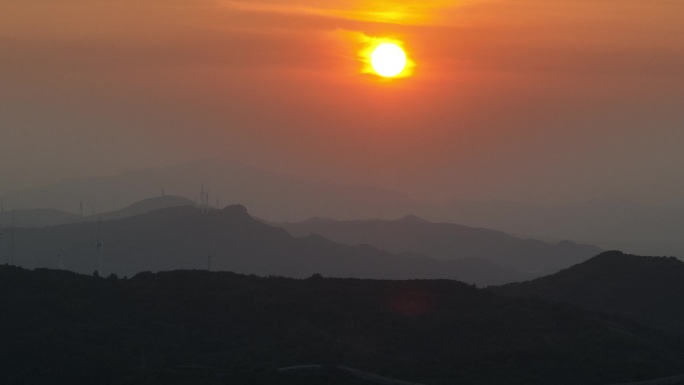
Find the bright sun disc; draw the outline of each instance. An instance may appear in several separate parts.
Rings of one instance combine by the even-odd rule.
[[[395,44],[391,43],[384,43],[377,46],[373,51],[371,55],[371,64],[375,72],[382,77],[394,77],[402,73],[407,63],[407,58],[402,48]]]

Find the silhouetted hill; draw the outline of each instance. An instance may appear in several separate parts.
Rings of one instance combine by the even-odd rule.
[[[527,282],[502,286],[494,289],[499,293],[509,296],[520,297],[537,297],[570,303],[589,310],[598,311],[629,318],[651,327],[684,334],[684,262],[672,257],[645,257],[625,254],[618,251],[609,251],[601,254],[585,262],[552,275]]]
[[[202,186],[209,192],[209,204],[216,206],[239,202],[248,206],[256,216],[278,221],[291,220],[301,220],[315,216],[326,216],[344,218],[389,217],[406,214],[408,207],[415,207],[416,203],[405,196],[392,190],[369,186],[344,185],[331,182],[316,182],[299,179],[264,170],[235,161],[209,160],[199,160],[173,166],[152,168],[111,176],[68,180],[52,185],[6,192],[2,196],[5,207],[28,208],[53,208],[71,212],[78,212],[80,200],[88,214],[114,210],[152,196],[158,196],[163,188],[169,194],[198,200]]]
[[[195,202],[183,197],[165,195],[159,197],[149,198],[132,204],[122,209],[101,214],[95,214],[88,217],[88,220],[108,220],[125,218],[150,212],[156,210],[167,208],[183,206],[196,206]]]
[[[76,215],[53,209],[24,209],[9,211],[5,211],[0,217],[0,221],[1,227],[11,227],[13,219],[15,227],[38,227],[51,226],[88,221],[107,220],[124,218],[141,214],[164,208],[183,206],[195,206],[195,203],[185,198],[167,195],[146,199],[132,204],[120,210],[85,216]]]
[[[97,384],[329,384],[358,382],[282,377],[275,369],[302,364],[345,365],[385,376],[432,385],[449,384],[605,384],[674,375],[684,371],[684,341],[630,323],[567,306],[532,300],[512,300],[454,281],[381,281],[311,277],[305,280],[253,277],[228,273],[212,273],[205,271],[182,271],[140,274],[130,279],[99,278],[52,270],[31,271],[0,265],[0,302],[4,308],[0,322],[0,371],[4,383]]]
[[[396,253],[413,252],[444,260],[456,260],[471,258],[486,260],[507,268],[530,273],[553,272],[583,261],[599,253],[599,248],[587,245],[579,245],[569,241],[552,244],[536,240],[516,238],[499,231],[444,223],[432,223],[415,216],[407,216],[398,220],[370,220],[358,221],[311,220],[303,222],[278,224],[294,235],[300,236],[316,233],[337,242],[353,245],[368,244]],[[516,277],[520,280],[533,277],[519,272]]]
[[[473,265],[468,261],[443,261],[411,254],[399,256],[370,246],[351,246],[339,244],[317,235],[298,238],[289,235],[285,230],[267,225],[250,217],[244,206],[234,205],[221,210],[204,210],[188,206],[163,209],[123,219],[97,222],[88,222],[43,228],[18,228],[14,233],[14,259],[16,263],[29,268],[42,267],[61,267],[74,271],[88,273],[98,270],[105,275],[112,272],[123,275],[132,275],[145,270],[206,269],[211,264],[211,269],[261,275],[278,275],[294,277],[307,277],[318,272],[325,276],[394,279],[423,278],[461,278],[463,266]],[[7,262],[10,252],[10,242],[3,242],[1,254]],[[98,240],[102,244],[99,250],[95,247]]]

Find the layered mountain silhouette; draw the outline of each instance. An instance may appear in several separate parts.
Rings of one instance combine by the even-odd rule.
[[[29,209],[48,208],[78,214],[81,201],[86,215],[117,210],[146,198],[159,195],[163,189],[169,194],[188,198],[197,203],[203,191],[209,193],[208,204],[219,207],[231,202],[239,202],[246,205],[255,216],[276,222],[305,220],[312,217],[328,217],[343,220],[376,218],[391,219],[414,213],[433,222],[457,223],[473,227],[481,227],[499,230],[517,236],[557,242],[566,239],[598,246],[604,249],[618,249],[645,255],[674,255],[684,258],[684,243],[680,236],[684,230],[684,209],[652,206],[619,200],[599,200],[570,205],[543,206],[508,202],[480,202],[473,200],[454,201],[448,204],[425,204],[387,188],[349,185],[300,179],[257,168],[235,161],[211,160],[199,160],[173,166],[150,168],[112,176],[67,180],[52,185],[5,192],[0,198],[5,208]]]
[[[202,271],[182,271],[140,274],[129,279],[95,277],[44,269],[32,271],[0,265],[0,303],[4,304],[0,325],[0,371],[4,382],[66,384],[82,383],[145,384],[302,384],[309,385],[365,383],[361,381],[283,377],[276,369],[305,364],[343,365],[393,378],[432,385],[461,384],[610,384],[668,376],[684,372],[684,344],[682,339],[655,332],[636,324],[563,305],[535,300],[510,300],[456,281],[384,281],[312,277],[304,280],[259,277]]]
[[[519,239],[497,231],[473,228],[451,224],[430,223],[415,216],[407,216],[400,220],[375,220],[341,221],[317,218],[298,223],[282,223],[277,225],[300,237],[318,234],[335,242],[355,246],[366,244],[397,254],[403,260],[424,260],[426,256],[438,260],[449,261],[450,275],[435,275],[431,273],[423,277],[454,278],[453,271],[458,271],[457,277],[462,281],[483,286],[527,280],[582,261],[601,251],[597,248],[567,241],[553,244],[527,239]],[[165,208],[180,207],[196,207],[195,203],[185,198],[166,195],[140,201],[120,210],[82,217],[50,209],[42,210],[16,210],[13,214],[7,212],[3,215],[4,228],[8,227],[13,215],[16,227],[39,227],[86,222],[105,222],[115,219],[123,219]],[[74,253],[66,251],[73,248],[61,244],[57,246],[53,245],[54,262],[43,261],[42,266],[56,267],[65,265]],[[98,258],[112,261],[114,249],[102,248]],[[200,254],[214,250],[225,252],[224,248],[211,246],[194,252]],[[97,237],[97,229],[93,230],[93,224],[79,226],[93,236]],[[176,266],[186,268],[207,266],[208,261],[197,264]],[[428,258],[424,263],[431,264],[445,264]],[[83,255],[89,253],[84,249],[74,254]],[[164,229],[165,224],[160,219],[159,230]],[[102,231],[102,237],[108,237],[107,232]],[[81,262],[78,269],[86,269]],[[385,277],[380,275],[372,275],[368,277]],[[405,274],[397,277],[411,278]],[[124,257],[119,256],[113,260],[119,260]],[[59,230],[45,230],[46,233]],[[128,273],[133,273],[140,270],[132,270]],[[80,244],[74,239],[73,244]],[[82,239],[80,243],[88,243]]]
[[[196,206],[195,202],[185,198],[174,196],[166,195],[164,196],[150,198],[134,203],[122,209],[103,213],[81,216],[54,209],[22,209],[9,211],[5,211],[0,217],[0,227],[11,227],[13,223],[15,227],[38,227],[51,226],[88,221],[108,220],[124,218],[133,216],[164,208],[183,206]]]
[[[157,210],[122,219],[85,222],[41,228],[14,228],[13,261],[28,268],[45,267],[61,268],[89,274],[98,269],[100,274],[116,273],[129,276],[142,271],[152,271],[182,269],[213,269],[265,276],[274,275],[293,277],[307,277],[317,273],[325,276],[394,279],[431,278],[463,279],[470,283],[491,284],[511,281],[517,274],[485,261],[469,260],[446,261],[409,253],[398,255],[367,245],[352,246],[336,243],[318,235],[299,238],[291,236],[285,230],[268,225],[252,218],[243,206],[235,205],[219,210],[182,206]],[[9,242],[4,242],[0,255],[6,259],[11,252]]]
[[[109,220],[126,218],[146,213],[157,210],[176,207],[189,206],[196,206],[195,202],[183,197],[164,195],[164,196],[145,199],[134,203],[122,209],[104,213],[102,214],[94,214],[87,217],[88,220]]]
[[[600,252],[599,248],[587,245],[581,245],[568,241],[553,244],[531,239],[520,239],[498,231],[444,223],[432,223],[415,216],[407,216],[399,220],[378,220],[337,221],[330,219],[314,219],[302,222],[278,224],[293,235],[304,236],[311,234],[318,234],[334,241],[351,245],[368,244],[394,253],[413,252],[443,260],[475,259],[489,261],[490,265],[497,265],[519,271],[519,280],[524,280],[536,274],[551,273],[591,258]]]
[[[554,274],[528,282],[505,285],[494,289],[497,293],[514,297],[531,297],[548,299],[570,303],[589,310],[607,313],[629,318],[651,327],[677,333],[684,334],[684,262],[672,257],[647,257],[631,255],[616,251],[610,251],[601,254],[585,262]]]
[[[79,215],[68,213],[60,210],[52,209],[18,209],[16,210],[6,210],[0,213],[0,228],[17,227],[37,227],[52,226],[82,221],[84,218]]]
[[[571,239],[575,241],[596,245],[604,249],[618,249],[635,254],[648,255],[673,255],[684,259],[684,241],[681,236],[684,231],[684,209],[641,204],[623,200],[595,200],[579,204],[548,206],[541,206],[508,202],[488,202],[456,201],[448,205],[434,206],[423,206],[421,211],[426,218],[437,221],[445,221],[495,229],[519,236],[530,236],[538,239],[553,240]]]
[[[111,176],[68,180],[46,186],[5,192],[1,198],[5,207],[28,208],[50,208],[78,214],[80,202],[83,202],[84,211],[89,214],[111,211],[153,196],[158,196],[163,188],[168,194],[190,198],[197,202],[201,201],[200,196],[202,192],[208,192],[208,204],[219,207],[231,202],[239,202],[249,207],[256,216],[276,221],[301,220],[315,216],[327,216],[341,218],[395,217],[412,211],[406,209],[415,208],[416,202],[397,192],[379,187],[346,185],[329,182],[317,182],[300,179],[264,170],[235,161],[229,161],[208,159],[195,161],[173,166],[152,168]]]

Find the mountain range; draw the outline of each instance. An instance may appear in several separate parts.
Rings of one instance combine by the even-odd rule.
[[[39,227],[52,226],[89,221],[96,221],[126,218],[156,210],[166,208],[182,206],[196,206],[195,202],[185,198],[175,196],[165,195],[157,197],[145,199],[134,203],[121,209],[98,214],[86,215],[82,216],[55,209],[19,209],[6,212],[0,216],[0,228],[19,227]]]
[[[374,220],[340,222],[333,220],[314,219],[299,223],[284,223],[273,225],[284,228],[297,237],[307,237],[309,244],[317,243],[319,248],[334,249],[327,255],[340,255],[344,254],[334,242],[352,246],[371,245],[378,249],[359,247],[345,249],[352,254],[363,252],[386,256],[380,249],[393,253],[402,264],[414,264],[416,275],[407,274],[409,267],[389,266],[382,271],[361,266],[347,271],[352,276],[379,278],[457,278],[465,282],[485,286],[527,280],[584,260],[598,253],[599,249],[591,246],[577,245],[568,241],[554,245],[530,239],[520,239],[492,230],[471,228],[452,224],[433,224],[412,215],[396,221]],[[17,210],[14,214],[16,227],[35,227],[56,226],[59,221],[75,226],[15,230],[15,237],[17,260],[22,260],[25,267],[62,267],[84,272],[97,268],[95,259],[101,258],[110,270],[131,275],[144,269],[165,270],[175,268],[201,268],[207,266],[209,254],[214,254],[214,268],[236,269],[241,266],[224,266],[221,258],[235,253],[236,242],[217,244],[225,222],[204,223],[186,236],[177,235],[185,214],[190,221],[194,214],[202,212],[192,201],[179,197],[167,195],[140,201],[120,210],[83,217],[53,210]],[[160,234],[169,233],[185,241],[176,244],[174,253],[184,252],[185,260],[179,256],[174,257],[176,262],[164,261],[163,256],[158,254],[156,263],[148,264],[149,252],[135,258],[130,257],[130,253],[140,253],[140,249],[152,249],[136,241],[131,241],[133,229],[146,234],[156,229]],[[256,243],[272,244],[275,232],[266,225],[253,230],[249,237]],[[184,207],[179,215],[156,213],[159,219],[146,225],[140,224],[145,218],[135,216],[174,207]],[[278,269],[266,271],[253,266],[240,272],[278,274]],[[101,242],[107,246],[93,253],[92,244],[96,243],[100,226]],[[200,247],[196,240],[205,237],[201,232],[216,235]],[[0,249],[0,257],[11,253],[9,242],[5,242],[4,250]],[[344,271],[321,270],[339,277]],[[151,237],[149,242],[159,242],[162,249],[166,248],[162,241]],[[124,233],[128,234],[126,242],[116,238]],[[132,218],[124,224],[109,221]],[[222,212],[225,217],[236,216],[234,212]],[[212,208],[209,217],[221,212]],[[302,261],[293,261],[294,265],[302,267]],[[291,255],[301,255],[300,251],[291,251]],[[271,253],[283,253],[273,247]],[[321,237],[334,241],[326,244]],[[372,271],[371,275],[364,275],[363,271]],[[169,223],[164,219],[164,215],[169,215]]]
[[[254,215],[276,221],[301,220],[316,216],[327,216],[341,218],[391,217],[408,213],[407,209],[415,207],[416,202],[402,194],[391,190],[372,186],[347,185],[324,181],[311,181],[288,176],[250,166],[239,162],[209,159],[189,162],[177,165],[138,170],[111,176],[67,180],[50,185],[5,192],[0,198],[6,210],[13,207],[18,209],[51,208],[73,213],[80,213],[82,205],[84,215],[91,215],[116,210],[144,199],[162,195],[162,191],[169,195],[187,197],[199,204],[204,193],[208,194],[207,204],[217,207],[239,203],[250,207]]]
[[[645,255],[670,255],[684,257],[684,243],[680,235],[684,230],[684,209],[654,206],[621,200],[597,200],[571,205],[543,206],[510,202],[480,202],[472,198],[468,200],[455,200],[446,204],[427,204],[387,188],[349,185],[331,182],[305,180],[253,167],[236,161],[216,160],[199,160],[176,165],[144,169],[110,176],[66,180],[55,184],[5,192],[0,198],[6,217],[9,210],[48,208],[88,216],[116,210],[144,199],[166,194],[185,197],[197,203],[203,193],[209,192],[207,203],[216,207],[237,203],[246,205],[255,216],[274,222],[298,222],[314,217],[324,217],[342,220],[353,220],[377,218],[394,219],[413,214],[434,222],[458,223],[463,225],[499,230],[518,237],[540,239],[555,243],[566,239],[598,246],[603,249],[619,249],[627,252]]]
[[[520,272],[520,280],[557,271],[588,259],[601,252],[599,248],[567,241],[552,244],[532,239],[523,239],[514,237],[499,231],[480,228],[475,228],[449,223],[433,223],[415,216],[406,216],[398,220],[387,220],[375,219],[371,220],[339,221],[331,219],[313,219],[302,222],[277,224],[296,236],[306,236],[312,234],[317,234],[334,241],[351,245],[368,244],[395,253],[416,253],[443,260],[480,259]]]
[[[684,258],[684,241],[681,236],[684,231],[684,209],[643,204],[624,200],[614,199],[612,200],[595,200],[582,203],[550,206],[544,206],[506,202],[489,202],[455,201],[446,205],[434,206],[424,206],[419,211],[424,217],[434,221],[444,221],[500,230],[516,236],[527,237],[557,242],[566,239],[598,246],[606,250],[617,249],[634,254],[647,255],[668,255]]]
[[[265,276],[274,275],[304,278],[318,273],[324,276],[393,279],[437,278],[463,279],[469,282],[485,285],[512,281],[520,275],[485,261],[471,260],[442,260],[414,254],[397,255],[368,245],[352,246],[336,243],[318,235],[296,238],[282,229],[268,225],[250,216],[244,206],[234,205],[220,210],[189,206],[181,206],[161,209],[122,219],[91,221],[39,228],[13,228],[12,242],[3,242],[0,256],[7,260],[11,254],[15,263],[28,268],[46,267],[61,268],[88,274],[96,270],[103,274],[132,275],[142,271],[153,271],[183,269],[213,269]]]

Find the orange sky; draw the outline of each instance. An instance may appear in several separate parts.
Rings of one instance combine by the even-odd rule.
[[[670,0],[635,1],[631,0],[415,1],[153,0],[141,2],[128,0],[27,0],[0,2],[0,190],[50,182],[67,177],[96,175],[208,156],[238,159],[262,167],[309,178],[390,186],[422,199],[477,198],[553,203],[617,196],[648,202],[684,206],[684,181],[675,165],[684,162],[684,108],[684,3]],[[416,66],[412,77],[388,81],[362,73],[358,53],[367,37],[388,37],[402,41]]]

